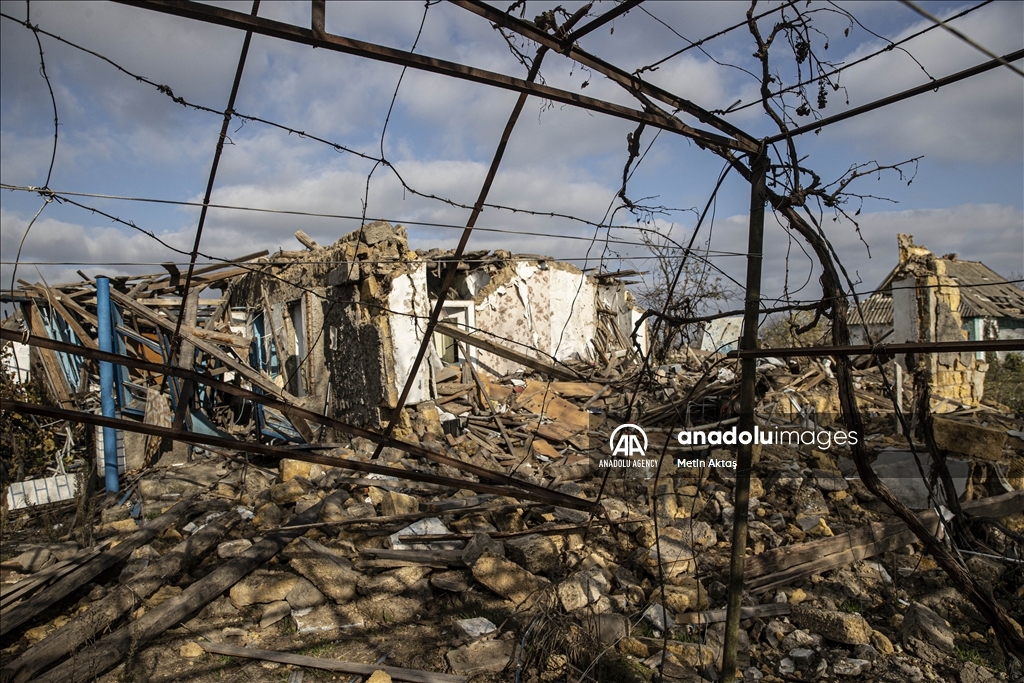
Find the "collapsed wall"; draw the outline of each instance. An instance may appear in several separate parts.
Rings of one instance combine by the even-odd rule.
[[[899,264],[892,279],[893,325],[895,343],[914,342],[968,341],[960,314],[960,290],[956,281],[946,273],[946,261],[937,257],[924,247],[914,244],[913,236],[900,234],[897,238],[899,249]],[[899,360],[912,372],[916,369],[926,374],[933,400],[932,410],[937,413],[950,412],[961,404],[978,405],[982,399],[987,362],[979,361],[972,352],[942,352],[910,355]]]
[[[448,309],[463,307],[467,311],[460,322],[484,331],[521,352],[562,361],[592,361],[602,358],[605,362],[626,356],[634,348],[630,336],[640,315],[633,297],[622,282],[593,278],[571,264],[556,261],[552,258],[534,255],[516,255],[504,250],[467,254],[459,264]],[[500,376],[519,369],[519,363],[482,350],[472,352],[475,363],[493,375]],[[431,261],[431,296],[435,296],[440,280],[434,272],[441,273],[450,253],[433,250],[421,255]],[[646,354],[646,339],[643,326],[637,340]]]
[[[326,410],[332,417],[365,426],[378,427],[386,422],[401,393],[425,330],[428,313],[425,266],[408,248],[405,228],[378,221],[347,235],[328,247],[321,247],[303,234],[299,238],[308,248],[306,252],[280,252],[269,258],[262,269],[245,277],[233,290],[233,302],[254,311],[251,322],[263,312],[265,338],[286,351],[280,363],[285,388],[309,399],[311,409]],[[413,404],[430,398],[428,368],[423,364],[407,401]],[[293,375],[307,384],[298,384]]]

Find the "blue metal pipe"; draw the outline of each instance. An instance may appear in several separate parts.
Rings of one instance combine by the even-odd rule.
[[[99,276],[96,280],[97,300],[98,335],[99,350],[113,353],[113,331],[108,278]],[[105,487],[108,492],[119,492],[119,476],[116,429],[104,426],[103,432]],[[102,416],[115,418],[114,379],[114,367],[112,363],[100,361],[100,383]]]

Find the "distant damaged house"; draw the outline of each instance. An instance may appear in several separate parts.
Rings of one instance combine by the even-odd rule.
[[[1024,339],[1024,293],[981,262],[961,261],[955,253],[937,257],[924,247],[914,244],[912,236],[898,235],[899,263],[858,310],[852,310],[850,316],[851,340],[853,344],[1010,339]],[[974,404],[981,400],[986,366],[984,352],[929,354],[935,395],[960,402]]]
[[[913,245],[918,250],[924,250],[923,257],[933,259],[936,273],[951,280],[957,286],[959,303],[956,310],[961,320],[961,327],[969,340],[1024,339],[1024,291],[1009,282],[982,262],[959,260],[957,253],[936,257],[921,246]],[[892,289],[904,260],[901,251],[901,261],[876,289],[877,291],[861,304],[862,317],[854,310],[850,317],[852,344],[866,344],[868,332],[873,341],[892,341],[894,318],[894,302]]]
[[[284,389],[303,400],[307,407],[361,425],[380,426],[395,407],[420,346],[447,267],[454,259],[452,252],[436,249],[419,253],[409,250],[405,228],[381,221],[367,225],[324,248],[299,232],[305,251],[279,253],[251,263],[252,271],[231,283],[230,306],[235,311],[245,310],[256,353],[253,360]],[[417,374],[407,401],[414,404],[436,397],[435,376],[446,365],[469,359],[480,369],[498,377],[529,366],[531,359],[541,366],[574,377],[574,371],[562,364],[613,366],[633,353],[635,343],[646,352],[645,325],[632,338],[640,313],[624,283],[610,276],[588,276],[572,265],[535,255],[518,255],[503,251],[466,253],[456,265],[456,275],[443,308],[444,316]]]

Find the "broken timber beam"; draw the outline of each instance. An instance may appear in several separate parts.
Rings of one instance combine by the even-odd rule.
[[[377,432],[348,424],[284,402],[270,395],[262,395],[193,371],[185,371],[173,366],[99,352],[41,337],[30,336],[27,343],[58,351],[76,354],[88,358],[120,363],[126,366],[172,376],[192,379],[209,387],[277,409],[298,419],[308,420],[399,449],[413,456],[458,469],[477,476],[481,483],[406,471],[393,475],[411,480],[472,489],[482,493],[519,497],[598,513],[601,509],[594,503],[459,460],[433,452],[419,445],[384,437]],[[393,474],[392,468],[322,456],[318,456],[298,451],[231,439],[207,436],[123,420],[115,420],[107,425],[121,429],[206,446],[216,446],[317,463],[369,472]],[[59,411],[30,404],[4,402],[4,407],[102,426],[97,420],[109,419],[74,411]],[[15,331],[0,329],[0,338],[23,341],[22,336]],[[490,486],[483,481],[494,481],[504,486]]]
[[[401,479],[431,483],[458,489],[464,488],[480,492],[531,500],[589,512],[600,512],[600,507],[595,503],[466,463],[456,459],[427,452],[433,461],[452,466],[498,483],[493,484],[449,477],[420,471],[406,470],[365,462],[331,457],[257,443],[176,430],[128,420],[105,417],[78,411],[58,409],[40,405],[2,400],[1,409],[100,426],[105,426],[198,445],[211,446],[260,454],[278,458],[286,458],[336,467],[386,475]],[[395,445],[395,441],[387,441],[391,445]]]
[[[469,677],[388,666],[353,663],[282,652],[277,652],[223,644],[205,642],[199,644],[207,653],[282,663],[309,668],[313,668],[360,676],[371,676],[375,671],[382,670],[394,680],[412,683],[465,683]]]
[[[913,542],[916,536],[900,519],[877,523],[836,536],[794,546],[785,546],[748,558],[744,578],[747,589],[762,592],[791,583],[811,574],[831,570],[899,548]],[[1024,491],[1017,491],[998,496],[966,502],[962,506],[964,512],[977,516],[1002,517],[1024,510]],[[933,534],[939,525],[937,514],[931,510],[920,513],[919,518]]]
[[[89,561],[37,595],[12,607],[4,613],[0,613],[0,636],[5,635],[23,624],[90,581],[97,575],[127,559],[133,550],[150,541],[158,534],[174,524],[187,513],[196,511],[200,506],[190,499],[181,501],[131,535],[116,546]]]
[[[237,510],[230,510],[202,528],[151,565],[99,601],[90,605],[87,611],[55,631],[0,671],[0,683],[27,683],[38,673],[46,669],[84,643],[96,637],[123,615],[133,609],[183,571],[204,559],[226,533],[242,519]]]
[[[36,349],[37,356],[40,360],[46,376],[46,382],[51,390],[53,396],[62,407],[69,408],[76,406],[71,394],[71,389],[68,384],[56,353],[45,349]],[[24,305],[29,328],[34,336],[49,337],[38,307],[38,302]]]
[[[531,356],[470,334],[456,327],[443,323],[437,323],[435,331],[463,342],[479,349],[525,366],[531,369],[550,375],[559,379],[570,381],[582,381],[581,376],[566,367],[553,362],[535,358]]]
[[[236,372],[261,390],[266,392],[291,405],[298,404],[298,399],[280,388],[271,380],[245,364],[233,358],[214,344],[193,335],[189,330],[182,328],[179,332],[196,348],[218,360],[230,369]],[[167,318],[158,315],[140,303],[112,289],[110,293],[111,298],[128,310],[154,324],[173,335],[176,326]],[[312,431],[304,419],[286,415],[301,436],[309,443],[313,443],[315,439]]]
[[[291,519],[288,525],[266,535],[264,539],[236,557],[223,563],[209,574],[189,586],[181,593],[146,613],[141,617],[89,647],[68,658],[57,667],[35,679],[36,683],[85,683],[99,676],[117,663],[133,648],[142,645],[204,607],[258,567],[266,563],[290,542],[307,532],[303,525],[316,521],[324,504],[329,501],[338,501],[338,492]]]

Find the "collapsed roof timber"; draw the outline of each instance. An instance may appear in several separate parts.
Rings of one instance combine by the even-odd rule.
[[[192,287],[184,321],[175,320],[174,310],[181,302],[178,272],[115,279],[112,291],[117,350],[139,358],[169,363],[172,331],[179,326],[189,345],[177,364],[273,393],[288,402],[361,427],[379,429],[395,406],[422,338],[442,268],[452,259],[451,253],[436,249],[418,254],[409,250],[404,228],[376,221],[324,248],[300,232],[298,236],[307,249],[236,261],[219,269],[201,269]],[[611,275],[586,275],[573,266],[539,255],[518,256],[503,251],[462,255],[454,288],[459,296],[443,304],[447,320],[433,336],[428,363],[419,368],[407,405],[438,398],[437,383],[447,367],[466,356],[494,377],[516,372],[523,363],[570,380],[587,375],[598,381],[615,379],[638,359],[635,348],[646,351],[646,324],[635,325],[641,314],[624,284]],[[241,436],[252,432],[296,443],[319,441],[302,419],[289,419],[271,407],[249,407],[209,389],[186,401],[190,409],[179,412],[179,398],[186,390],[172,378],[148,372],[130,372],[120,369],[116,401],[122,414],[141,419],[153,401],[166,402],[195,430]],[[96,348],[97,323],[95,282],[53,287],[28,286],[21,289],[22,315],[35,334]],[[36,368],[62,406],[90,409],[90,386],[81,359],[53,353],[56,363],[40,363]],[[470,411],[467,405],[449,405],[452,416]],[[201,292],[220,289],[220,298],[203,298]]]

